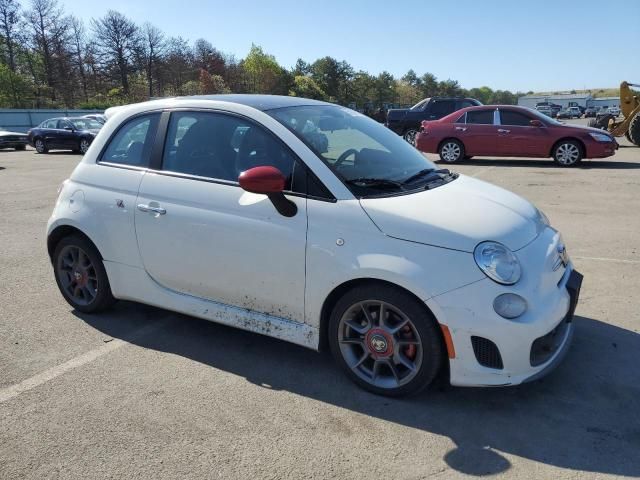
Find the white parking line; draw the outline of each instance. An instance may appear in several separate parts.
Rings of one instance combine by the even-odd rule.
[[[108,343],[69,360],[68,361],[37,374],[19,383],[0,390],[0,404],[12,399],[23,393],[39,386],[71,370],[89,363],[130,343],[120,339],[114,339]],[[161,328],[169,321],[167,320],[140,328],[127,337],[132,341],[149,334]]]
[[[573,258],[584,260],[602,261],[607,262],[625,263],[630,264],[640,264],[640,260],[617,259],[616,258],[598,257],[576,256],[572,255]]]

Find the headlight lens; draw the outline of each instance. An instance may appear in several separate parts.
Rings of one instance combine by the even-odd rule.
[[[606,143],[613,141],[613,138],[608,135],[601,133],[590,132],[589,135],[595,140],[599,142],[608,142]]]
[[[516,283],[520,279],[521,273],[521,266],[519,261],[515,254],[507,247],[499,243],[491,241],[486,241],[477,245],[474,251],[474,258],[479,268],[490,278],[500,284],[511,285]]]

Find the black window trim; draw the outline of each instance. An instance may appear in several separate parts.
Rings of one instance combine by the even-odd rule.
[[[491,108],[489,105],[489,108],[486,108],[471,110],[465,113],[465,116],[467,113],[486,112],[492,112],[492,123],[468,123],[468,117],[465,117],[465,123],[472,125],[476,125],[491,126],[500,125],[495,121],[500,119],[497,116],[498,108]]]
[[[467,112],[465,111],[462,115],[457,118],[453,123],[456,124],[466,124],[466,118]],[[463,120],[461,123],[460,120],[463,119]]]
[[[104,145],[95,163],[106,166],[141,171],[149,171],[155,174],[236,187],[241,188],[237,181],[211,178],[177,172],[162,170],[164,151],[169,122],[172,112],[195,112],[216,113],[234,116],[247,121],[263,129],[285,148],[306,170],[308,177],[307,184],[314,179],[326,190],[330,197],[323,197],[286,190],[282,193],[293,196],[332,203],[336,203],[337,199],[311,169],[288,145],[268,128],[251,118],[241,114],[217,108],[189,107],[179,107],[175,108],[163,108],[139,113],[130,117],[115,130]],[[135,118],[158,112],[162,113],[157,126],[154,142],[151,151],[148,167],[133,166],[103,161],[101,159],[107,147],[121,128]]]

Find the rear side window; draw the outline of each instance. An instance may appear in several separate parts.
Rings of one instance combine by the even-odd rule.
[[[441,118],[455,111],[455,101],[451,100],[435,100],[430,107],[430,113],[437,118]]]
[[[53,129],[57,128],[57,120],[53,119],[54,120],[48,120],[44,122],[41,124],[41,128],[48,128]]]
[[[457,119],[456,119],[454,123],[463,124],[466,122],[466,112],[465,112]]]
[[[477,124],[492,125],[494,116],[494,110],[476,110],[472,111],[467,111],[467,124]]]
[[[502,125],[517,126],[530,126],[530,122],[532,119],[526,115],[520,112],[512,110],[500,110],[501,123]]]
[[[133,118],[120,127],[116,134],[111,139],[101,158],[101,162],[107,162],[116,164],[140,167],[148,167],[150,162],[151,152],[160,115],[160,113],[154,113]]]

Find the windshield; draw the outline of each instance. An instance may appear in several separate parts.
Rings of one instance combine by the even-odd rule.
[[[392,131],[375,121],[350,109],[337,106],[318,105],[282,108],[266,112],[296,134],[348,186],[357,195],[367,195],[398,190],[407,191],[408,187],[403,182],[409,181],[412,188],[416,186],[411,182],[419,173],[436,169],[434,164],[425,158],[421,153]]]
[[[70,121],[77,130],[96,130],[101,128],[102,124],[93,119],[85,118],[79,118],[77,119],[71,119]]]
[[[410,110],[421,110],[425,108],[428,103],[430,99],[431,98],[427,98],[423,100],[422,100],[410,108]]]

